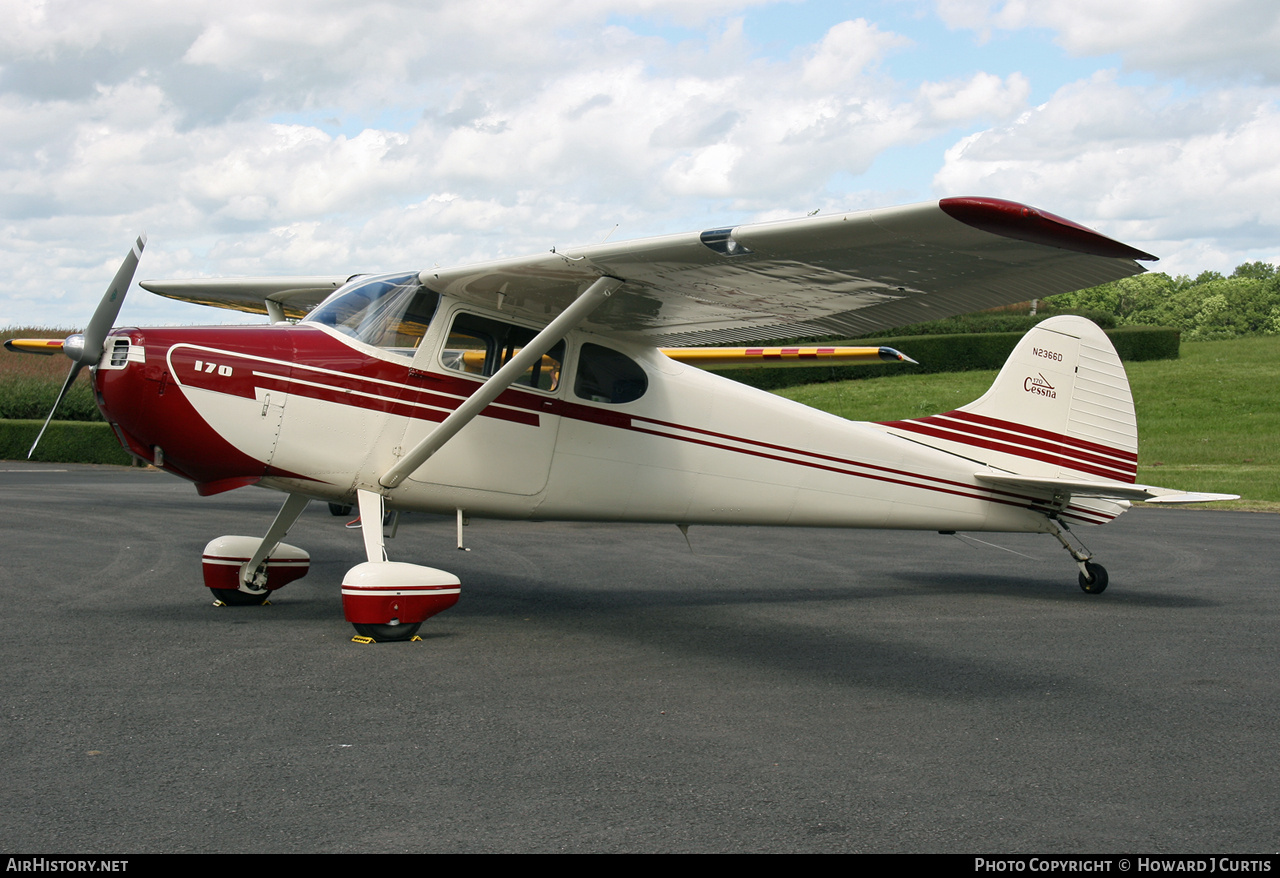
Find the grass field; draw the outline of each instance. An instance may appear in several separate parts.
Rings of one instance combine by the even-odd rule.
[[[1280,337],[1269,336],[1225,341],[1184,343],[1180,360],[1131,363],[1126,366],[1137,409],[1139,429],[1139,482],[1183,489],[1241,494],[1244,501],[1209,505],[1280,511],[1280,350]],[[880,421],[923,416],[950,410],[980,397],[995,379],[996,371],[923,375],[900,375],[869,380],[802,386],[779,391],[780,395],[847,418]]]

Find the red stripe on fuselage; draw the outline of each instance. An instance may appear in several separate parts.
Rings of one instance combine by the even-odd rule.
[[[180,384],[247,399],[255,399],[259,390],[281,392],[421,420],[440,422],[481,385],[477,382],[417,371],[411,376],[407,357],[402,363],[379,361],[380,366],[363,372],[341,372],[329,367],[312,366],[300,359],[290,361],[239,352],[210,344],[184,342],[171,346],[167,357]],[[483,416],[536,427],[540,424],[537,414],[506,407],[514,400],[504,395],[482,412]],[[434,388],[421,388],[408,385],[409,380],[434,383]]]
[[[879,481],[998,503],[1041,512],[1052,511],[1042,499],[1012,491],[971,484],[815,452],[804,451],[789,447],[638,416],[633,416],[630,421],[646,423],[710,437],[704,440],[677,436],[657,430],[632,425],[627,428],[634,431],[808,467],[875,481]],[[1087,515],[1099,516],[1108,521],[1115,516],[1075,507],[1069,507]],[[769,451],[738,448],[723,442],[737,442]],[[800,460],[784,457],[781,453],[792,454],[813,460]],[[936,484],[917,484],[903,479],[913,479]],[[852,472],[841,467],[857,468],[870,472]]]
[[[1005,428],[986,427],[952,420],[946,415],[910,421],[906,423],[926,423],[944,430],[949,430],[963,436],[976,436],[1044,451],[1057,452],[1063,456],[1098,466],[1102,468],[1124,472],[1130,469],[1129,461],[1118,460],[1116,456],[1108,456],[1088,451],[1082,451],[1065,442],[1057,445],[1027,436]]]
[[[998,419],[957,411],[940,415],[903,421],[879,422],[884,426],[1062,466],[1073,470],[1132,483],[1136,481],[1136,453],[1069,436]]]
[[[933,417],[949,417],[1006,430],[1056,443],[1070,445],[1083,450],[1090,451],[1136,463],[1138,458],[1136,453],[1072,436],[977,414],[956,410]]]
[[[926,436],[950,441],[975,448],[979,448],[1052,464],[1072,470],[1091,474],[1106,478],[1133,482],[1132,475],[1123,470],[1093,466],[1058,454],[1037,451],[1023,446],[989,440],[967,434],[915,422],[894,422],[885,425]]]

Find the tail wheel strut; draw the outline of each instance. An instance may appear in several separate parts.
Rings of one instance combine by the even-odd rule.
[[[1076,562],[1079,568],[1078,582],[1082,590],[1090,594],[1100,594],[1107,588],[1109,578],[1106,569],[1100,564],[1093,562],[1093,555],[1077,537],[1081,547],[1077,548],[1070,543],[1063,532],[1071,532],[1066,522],[1049,520],[1050,532],[1062,545]]]

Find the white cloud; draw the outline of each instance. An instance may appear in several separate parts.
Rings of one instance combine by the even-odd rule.
[[[1192,78],[1236,78],[1280,83],[1280,6],[1272,0],[1219,0],[1210,4],[1199,0],[1074,0],[1070,3],[1033,2],[1029,0],[935,0],[938,14],[950,27],[971,29],[986,37],[994,30],[1010,31],[1031,28],[1049,28],[1056,32],[1058,42],[1072,54],[1088,56],[1119,54],[1128,68]]]
[[[979,118],[1005,119],[1024,108],[1030,93],[1030,83],[1025,75],[1016,72],[1004,79],[989,73],[979,71],[966,81],[926,82],[920,88],[920,94],[928,109],[928,114],[933,118],[944,121],[964,121]]]
[[[553,7],[533,2],[348,3],[257,0],[88,7],[50,0],[13,9],[14,27],[0,37],[0,123],[9,134],[0,144],[0,181],[9,191],[0,243],[60,253],[92,227],[94,241],[80,243],[109,261],[120,243],[145,225],[154,239],[143,273],[184,273],[358,271],[417,264],[422,259],[479,258],[597,239],[621,222],[620,236],[678,230],[713,213],[715,222],[831,201],[824,189],[835,174],[862,174],[885,149],[918,142],[974,118],[1002,117],[1023,100],[1024,83],[982,74],[924,89],[895,83],[878,70],[883,59],[911,41],[863,19],[833,23],[817,41],[778,61],[760,58],[742,32],[743,3],[657,0],[627,7],[626,14],[693,28],[701,37],[673,42],[629,29],[614,2],[576,0]],[[48,264],[27,281],[29,296],[57,272]],[[73,292],[87,312],[96,293],[88,288]]]
[[[7,24],[0,42],[0,254],[13,266],[0,321],[83,321],[124,246],[143,227],[151,234],[143,275],[337,273],[463,262],[600,239],[619,223],[614,239],[825,209],[874,205],[872,187],[918,196],[934,170],[939,190],[1020,197],[1074,218],[1073,211],[1156,241],[1195,235],[1194,197],[1221,211],[1201,225],[1221,229],[1208,251],[1233,252],[1230,235],[1259,235],[1273,229],[1269,139],[1275,135],[1275,104],[1261,87],[1180,97],[1176,90],[1125,87],[1108,76],[1064,87],[1042,108],[1026,105],[1040,72],[938,66],[944,54],[880,22],[831,20],[783,53],[754,45],[744,22],[764,0],[504,2],[379,0],[357,5],[337,0],[125,0],[112,6],[0,0]],[[1072,52],[1100,52],[1137,26],[1129,13],[1088,2],[1055,18],[1035,5],[940,2],[952,26],[977,29],[1053,27]],[[925,154],[915,186],[861,179],[899,154]],[[1175,48],[1199,22],[1215,47],[1224,44],[1191,6],[1173,5],[1183,12],[1161,25]],[[904,73],[914,52],[930,52],[929,76]],[[1205,48],[1195,69],[1211,72],[1226,53]],[[1129,41],[1123,50],[1129,64],[1144,51],[1174,52]],[[60,295],[69,313],[48,315],[40,304]],[[1160,182],[1160,170],[1195,179]]]
[[[802,79],[810,88],[827,90],[847,87],[876,67],[879,61],[891,50],[909,45],[911,41],[896,34],[885,32],[863,18],[839,23],[830,29],[803,66]]]
[[[1229,269],[1233,264],[1189,265],[1187,255],[1235,253],[1238,262],[1244,252],[1280,255],[1280,168],[1275,161],[1274,145],[1280,138],[1280,113],[1273,94],[1259,89],[1181,98],[1169,90],[1119,85],[1111,74],[1099,74],[1090,80],[1066,86],[1043,105],[1026,113],[1012,124],[971,135],[949,149],[934,188],[945,193],[990,193],[1026,202],[1099,228],[1126,241],[1172,257],[1177,269],[1193,273],[1207,267]]]

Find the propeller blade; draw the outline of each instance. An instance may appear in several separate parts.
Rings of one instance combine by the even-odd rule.
[[[83,367],[82,363],[74,362],[49,414],[45,421],[27,455],[27,459],[30,459],[59,406],[78,374]]]
[[[134,246],[125,258],[108,288],[83,334],[84,344],[76,361],[82,365],[93,365],[101,358],[105,341],[122,306],[146,242],[146,237],[144,233],[137,238]]]
[[[104,351],[105,340],[121,308],[137,267],[146,239],[145,233],[138,237],[133,247],[125,258],[99,304],[84,333],[69,337],[62,345],[62,350],[73,362],[71,369],[46,420],[27,455],[30,459],[59,406],[82,368],[87,365],[95,365],[101,358]]]

